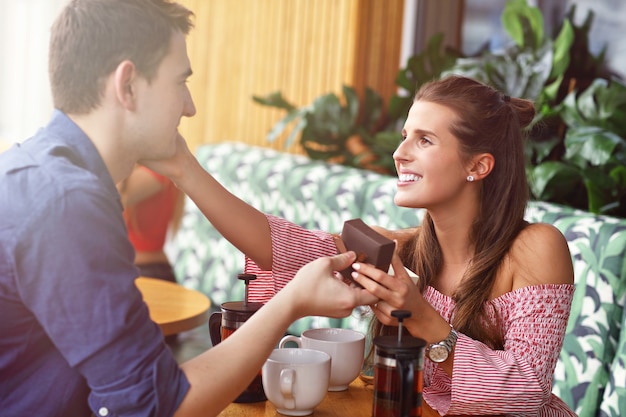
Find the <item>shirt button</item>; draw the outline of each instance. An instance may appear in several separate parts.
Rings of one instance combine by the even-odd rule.
[[[98,411],[98,414],[103,417],[107,416],[109,414],[109,410],[105,407],[101,407]]]

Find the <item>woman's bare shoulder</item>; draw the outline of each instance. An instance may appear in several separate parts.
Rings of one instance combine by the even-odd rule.
[[[544,223],[535,223],[527,226],[518,236],[514,242],[510,253],[511,265],[513,269],[513,289],[531,285],[552,284],[573,284],[573,268],[571,256],[565,237],[555,226]]]

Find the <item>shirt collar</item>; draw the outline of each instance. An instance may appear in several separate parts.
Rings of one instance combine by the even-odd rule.
[[[101,180],[108,188],[113,189],[117,192],[114,182],[100,154],[94,144],[81,128],[63,112],[59,110],[54,110],[51,118],[48,124],[45,128],[47,135],[53,137],[72,151],[72,161],[76,164],[91,172]]]

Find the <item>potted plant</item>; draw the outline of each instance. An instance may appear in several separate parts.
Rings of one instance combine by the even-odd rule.
[[[343,86],[343,102],[337,95],[330,93],[318,97],[310,105],[298,107],[286,100],[280,91],[264,96],[253,96],[253,100],[260,104],[284,110],[287,114],[275,124],[267,136],[268,141],[273,141],[284,132],[289,132],[285,146],[290,146],[297,137],[309,157],[372,170],[382,173],[391,174],[395,172],[393,161],[391,156],[400,141],[399,127],[404,122],[414,95],[420,85],[440,75],[442,71],[452,65],[459,54],[453,51],[443,49],[443,35],[439,34],[431,38],[425,51],[409,59],[406,67],[398,72],[395,82],[403,91],[393,96],[386,108],[380,95],[368,87],[361,99],[353,87]]]
[[[596,57],[589,52],[589,33],[593,18],[591,11],[581,26],[572,24],[575,6],[570,9],[556,35],[552,37],[544,33],[543,16],[538,8],[529,6],[525,0],[509,0],[502,14],[502,24],[514,43],[503,51],[493,52],[485,50],[472,57],[464,57],[457,52],[442,48],[443,35],[434,35],[424,52],[409,59],[407,66],[399,71],[395,81],[404,91],[393,97],[386,108],[377,92],[367,89],[361,101],[353,87],[343,86],[344,103],[334,94],[327,94],[300,108],[286,101],[279,91],[264,97],[253,96],[255,102],[285,110],[288,114],[276,124],[267,138],[272,140],[295,123],[290,133],[288,145],[299,136],[303,147],[311,158],[327,160],[391,174],[394,170],[391,154],[400,141],[399,129],[406,116],[416,90],[425,82],[448,73],[463,74],[492,85],[508,95],[530,99],[537,103],[537,116],[529,128],[529,139],[526,144],[527,172],[533,198],[571,206],[597,213],[626,217],[626,129],[622,123],[626,114],[626,86],[621,80],[607,73],[604,67],[604,50]]]

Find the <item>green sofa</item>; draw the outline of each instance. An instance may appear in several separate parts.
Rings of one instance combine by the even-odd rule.
[[[529,221],[551,223],[561,230],[568,242],[575,270],[576,291],[563,349],[555,373],[554,392],[574,409],[581,417],[626,415],[626,331],[622,332],[626,322],[626,219],[606,217],[543,202],[530,202],[526,216]],[[422,211],[397,207],[393,202],[396,178],[372,172],[316,161],[303,157],[237,143],[202,145],[197,151],[197,156],[205,168],[229,190],[262,211],[286,218],[307,228],[339,232],[345,220],[360,217],[367,223],[390,228],[406,228],[420,223]],[[191,202],[187,201],[185,213],[180,230],[167,249],[182,285],[202,291],[210,297],[213,309],[217,309],[222,302],[243,299],[243,284],[237,280],[237,274],[243,271],[244,259],[242,254],[222,238]],[[357,308],[349,318],[339,320],[310,316],[291,325],[290,332],[298,334],[308,327],[348,327],[365,330],[368,318],[368,308]]]

